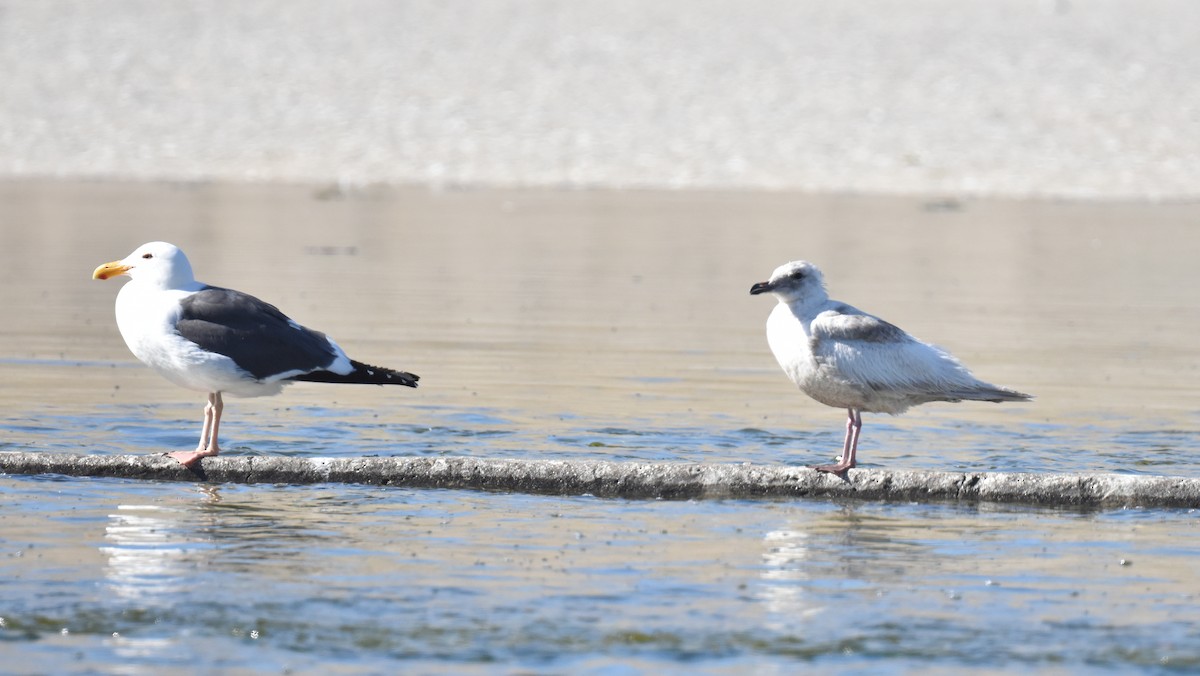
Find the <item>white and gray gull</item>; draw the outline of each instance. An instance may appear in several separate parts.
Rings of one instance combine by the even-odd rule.
[[[223,407],[222,394],[249,397],[278,394],[284,386],[295,381],[417,386],[418,376],[406,372],[372,366],[350,359],[332,338],[294,322],[274,306],[246,293],[196,282],[189,260],[177,246],[163,242],[150,242],[139,247],[126,258],[101,265],[93,273],[93,279],[105,280],[126,274],[132,280],[121,288],[115,303],[118,329],[133,355],[169,380],[182,387],[208,393],[198,449],[167,454],[189,468],[202,458],[219,454],[218,433]]]
[[[958,360],[940,348],[917,339],[895,325],[853,307],[829,298],[820,269],[807,261],[794,261],[778,267],[767,281],[753,284],[750,294],[772,293],[779,301],[767,322],[767,341],[781,367],[799,389],[820,403],[849,411],[842,456],[837,464],[814,467],[819,471],[840,474],[855,466],[862,411],[898,415],[913,406],[936,401],[958,402],[964,400],[999,402],[1031,400],[1030,395],[981,381],[973,376]]]

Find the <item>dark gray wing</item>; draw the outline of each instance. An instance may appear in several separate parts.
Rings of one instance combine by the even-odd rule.
[[[305,373],[327,368],[338,356],[324,334],[295,324],[274,306],[248,294],[219,287],[207,287],[181,300],[182,311],[175,328],[181,336],[205,350],[229,357],[241,368],[259,380],[283,373],[297,371]]]
[[[916,340],[902,329],[884,320],[847,305],[840,305],[819,314],[811,324],[812,336],[815,340],[860,341],[871,343],[900,343]]]

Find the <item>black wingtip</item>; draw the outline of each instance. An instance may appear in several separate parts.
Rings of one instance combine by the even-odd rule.
[[[420,379],[418,375],[408,372],[375,366],[351,360],[355,370],[348,376],[360,378],[354,381],[366,384],[399,385],[416,388]]]
[[[326,371],[318,371],[297,376],[292,380],[311,382],[317,382],[351,384],[400,385],[416,388],[420,379],[418,375],[411,373],[383,367],[375,366],[352,360],[350,361],[354,369],[351,373],[343,375]]]

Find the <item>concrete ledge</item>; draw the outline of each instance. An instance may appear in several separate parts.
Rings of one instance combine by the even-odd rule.
[[[482,459],[466,457],[389,457],[303,458],[276,456],[224,456],[204,459],[197,470],[189,470],[163,455],[119,455],[113,456],[0,452],[0,473],[29,475],[44,474],[153,480],[291,484],[352,483],[406,487],[490,490],[551,495],[589,495],[635,499],[792,498],[850,498],[879,501],[931,502],[978,501],[1072,507],[1200,507],[1200,479],[1130,475],[1057,475],[1018,473],[958,473],[872,469],[850,471],[846,480],[803,467],[708,464],[543,460]]]

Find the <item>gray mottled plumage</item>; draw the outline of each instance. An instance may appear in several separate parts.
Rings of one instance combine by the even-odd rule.
[[[820,270],[806,261],[797,261],[778,267],[768,281],[753,285],[751,294],[771,293],[780,301],[769,317],[767,326],[768,342],[782,369],[800,389],[814,399],[829,406],[848,409],[849,424],[841,464],[817,469],[838,472],[853,467],[861,412],[901,413],[912,406],[930,402],[972,400],[998,402],[1030,400],[1030,395],[978,380],[948,352],[919,340],[893,324],[844,303],[829,299]]]

